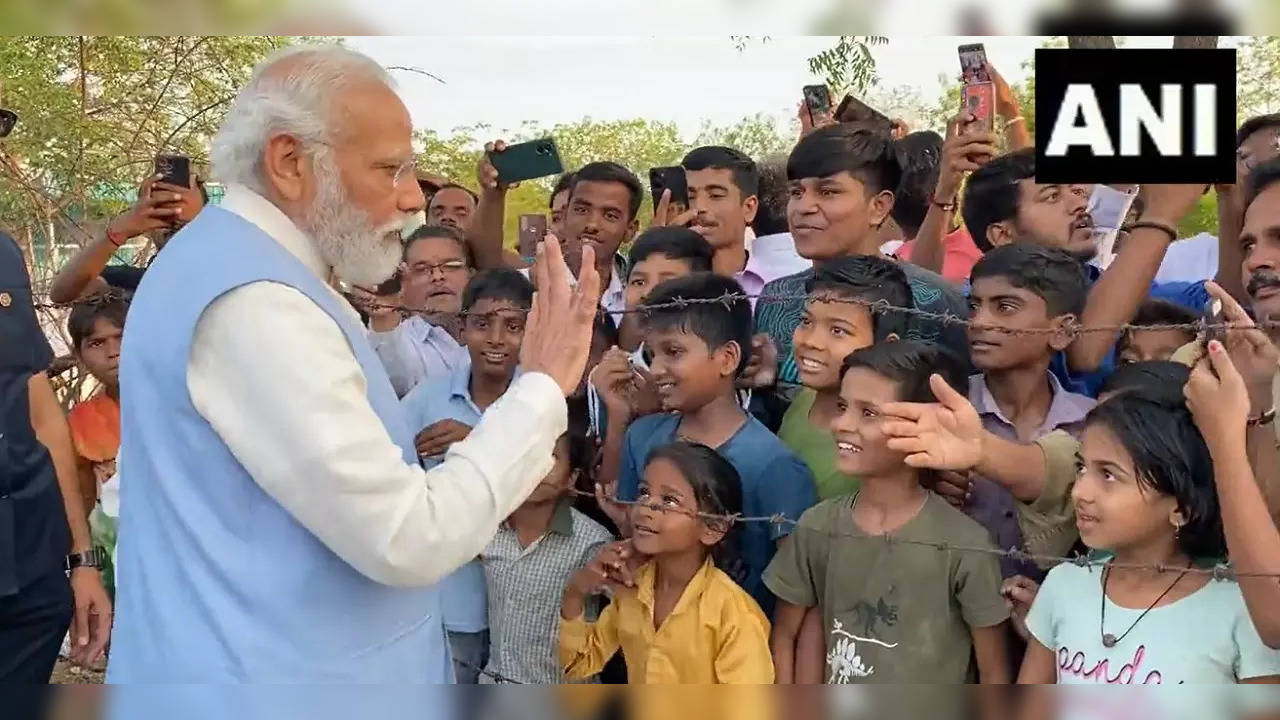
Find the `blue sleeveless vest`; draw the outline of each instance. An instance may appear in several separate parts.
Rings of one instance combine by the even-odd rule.
[[[228,211],[211,206],[172,239],[147,272],[130,308],[120,367],[123,478],[118,551],[118,597],[108,680],[114,683],[149,682],[206,683],[397,683],[452,682],[453,674],[441,621],[440,601],[435,588],[396,588],[375,583],[341,560],[259,487],[193,406],[186,385],[186,369],[195,327],[206,306],[228,291],[256,281],[272,281],[295,288],[316,303],[341,328],[367,380],[369,402],[410,465],[418,463],[411,434],[388,379],[361,326],[345,312],[340,299],[302,263],[257,226]],[[296,372],[307,373],[307,357],[298,356]]]

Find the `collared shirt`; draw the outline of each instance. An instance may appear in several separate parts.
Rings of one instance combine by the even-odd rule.
[[[766,284],[782,277],[807,270],[812,266],[812,262],[798,255],[791,233],[787,232],[757,237],[752,241],[745,268],[734,276],[749,296],[752,309],[756,307],[756,296],[761,294]]]
[[[984,429],[999,437],[1016,442],[1034,442],[1059,429],[1077,437],[1082,430],[1085,419],[1096,403],[1090,397],[1066,391],[1056,377],[1047,372],[1051,393],[1051,400],[1042,424],[1028,435],[1020,437],[1015,426],[1001,411],[988,386],[984,375],[977,374],[970,377],[969,398],[982,421]],[[1006,488],[983,476],[975,476],[972,483],[970,500],[965,509],[968,514],[987,529],[996,545],[1001,549],[1022,548],[1025,543],[1019,519],[1019,502]],[[1008,577],[1018,573],[1036,575],[1035,567],[1001,557],[1001,574]],[[1069,487],[1054,490],[1069,491]]]
[[[560,659],[568,678],[584,678],[597,674],[620,646],[627,665],[629,682],[637,684],[771,684],[775,679],[769,644],[770,624],[756,603],[730,578],[708,559],[687,585],[678,601],[659,629],[654,628],[655,563],[650,562],[637,571],[635,588],[620,590],[595,623],[587,623],[581,618],[560,621]]]
[[[21,250],[9,236],[0,233],[0,598],[15,594],[25,586],[61,569],[70,541],[65,511],[50,454],[36,436],[30,415],[29,380],[35,373],[44,372],[52,360],[52,352],[36,318],[28,275]]]
[[[414,315],[404,320],[392,330],[381,332],[369,331],[370,342],[379,357],[398,396],[403,398],[416,386],[427,378],[446,377],[468,362],[468,352],[445,329],[429,322],[420,316]]]
[[[434,377],[417,385],[401,402],[406,419],[415,435],[426,427],[448,418],[473,428],[478,424],[484,412],[473,400],[470,389],[471,364],[468,356],[464,363],[446,375]],[[451,632],[472,633],[481,632],[488,627],[487,601],[483,567],[478,560],[472,560],[448,576],[440,583],[445,628]],[[420,458],[424,468],[431,468],[441,464],[448,451],[439,455]]]
[[[626,278],[628,272],[626,256],[617,251],[614,256],[609,283],[603,290],[600,300],[600,307],[610,313],[615,323],[620,322],[621,314],[625,309],[626,302],[625,298]],[[530,266],[519,270],[526,278],[532,280]]]
[[[605,543],[614,539],[606,529],[572,507],[572,502],[566,498],[557,505],[546,533],[525,547],[521,546],[518,533],[505,521],[481,555],[489,598],[490,653],[487,669],[504,677],[526,683],[560,683],[564,678],[558,659],[559,615],[562,595],[573,573],[588,563]]]
[[[197,326],[187,368],[187,385],[194,407],[222,439],[236,459],[264,490],[329,548],[364,575],[389,585],[425,585],[434,583],[480,552],[485,542],[551,469],[553,444],[568,424],[563,393],[549,375],[527,372],[494,404],[467,439],[454,445],[445,462],[425,473],[420,466],[407,464],[366,397],[366,379],[344,335],[331,318],[300,291],[275,282],[253,282],[222,295],[206,309]],[[268,200],[239,185],[228,188],[222,207],[259,226],[321,279],[330,272],[311,239]]]

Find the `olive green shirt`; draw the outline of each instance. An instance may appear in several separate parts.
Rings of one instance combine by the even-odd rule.
[[[815,425],[808,419],[816,397],[816,391],[804,387],[798,393],[784,415],[777,435],[789,449],[803,460],[812,472],[816,490],[820,500],[827,500],[858,491],[860,482],[857,477],[844,474],[835,467],[835,441],[831,428]]]

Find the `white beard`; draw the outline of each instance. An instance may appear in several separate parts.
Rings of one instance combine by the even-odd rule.
[[[402,260],[401,230],[414,216],[403,213],[380,227],[373,228],[367,213],[350,203],[340,182],[338,170],[330,163],[317,158],[315,167],[319,181],[315,201],[306,218],[307,229],[311,235],[321,256],[342,280],[357,286],[375,287],[391,277]]]

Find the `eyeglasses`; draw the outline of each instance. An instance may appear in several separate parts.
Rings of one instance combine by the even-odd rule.
[[[438,271],[443,275],[450,275],[464,271],[467,267],[466,262],[462,260],[451,260],[439,264],[417,263],[409,267],[409,273],[416,276],[429,276]]]
[[[401,164],[382,162],[375,164],[375,169],[385,174],[390,184],[390,190],[394,191],[405,179],[412,179],[416,184],[418,175],[417,158],[413,157]],[[329,148],[335,151],[339,149],[335,144],[318,139],[315,143]]]

